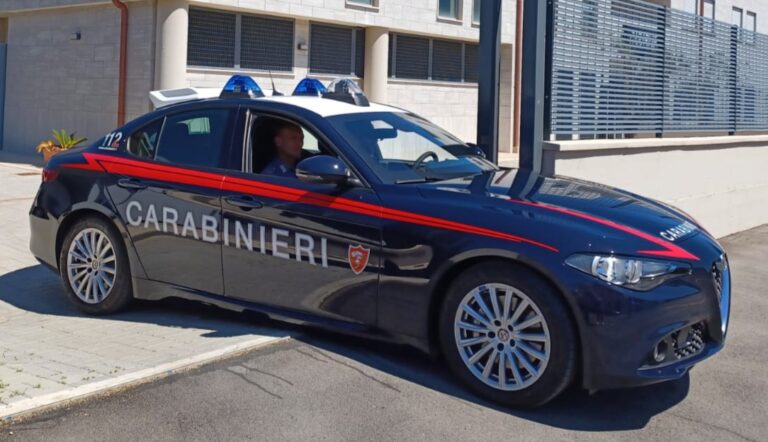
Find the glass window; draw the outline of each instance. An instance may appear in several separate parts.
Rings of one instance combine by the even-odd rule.
[[[732,10],[732,17],[731,24],[738,27],[742,27],[743,13],[742,9],[734,7]]]
[[[698,15],[699,13],[699,1],[697,0],[685,0],[683,4],[683,10],[686,12]]]
[[[752,32],[756,32],[756,13],[752,12],[747,12],[745,17],[744,20],[744,25],[743,25],[745,29]]]
[[[438,15],[443,18],[460,19],[460,15],[459,0],[439,0],[439,6]]]
[[[232,132],[229,127],[232,121],[232,111],[228,109],[207,109],[181,113],[167,117],[161,133],[156,157],[158,161],[202,167],[220,167],[222,155],[230,138]]]
[[[480,22],[481,6],[481,0],[473,0],[472,21],[473,24],[479,24]]]
[[[471,150],[461,141],[437,126],[413,114],[392,112],[372,112],[341,115],[327,118],[328,120],[374,171],[381,180],[389,184],[399,184],[430,180],[438,180],[472,176],[495,168],[492,164],[481,158],[472,155]]]
[[[346,0],[348,4],[349,3],[354,4],[359,4],[369,6],[376,6],[376,0]]]
[[[158,140],[164,119],[162,118],[145,126],[132,134],[128,140],[127,149],[128,153],[140,158],[149,159],[154,159]]]
[[[715,16],[715,0],[704,0],[703,7],[703,16],[706,18],[714,20]]]

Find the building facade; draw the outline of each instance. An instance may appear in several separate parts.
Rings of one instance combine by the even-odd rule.
[[[277,89],[288,94],[300,79],[310,76],[326,80],[339,76],[356,77],[373,100],[409,109],[439,124],[467,141],[474,141],[476,132],[479,0],[126,0],[128,19],[126,82],[126,113],[128,120],[152,109],[148,95],[150,90],[188,87],[221,87],[233,73],[247,73],[268,89],[272,78]],[[28,152],[41,140],[49,137],[52,128],[63,128],[94,139],[117,125],[121,11],[109,0],[4,0],[0,5],[0,43],[7,43],[5,111],[2,149],[14,152]],[[503,1],[501,105],[501,150],[511,150],[514,72],[515,0]]]

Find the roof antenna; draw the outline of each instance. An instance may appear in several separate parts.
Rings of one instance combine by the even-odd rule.
[[[280,92],[276,89],[274,81],[272,75],[271,70],[268,70],[268,71],[270,78],[272,89],[272,96],[283,96],[284,94]]]

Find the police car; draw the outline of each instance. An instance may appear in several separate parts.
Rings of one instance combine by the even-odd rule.
[[[535,406],[548,402],[574,381],[590,391],[632,386],[680,378],[689,368],[723,348],[728,323],[731,287],[727,259],[721,246],[688,215],[664,204],[603,185],[496,166],[482,157],[481,151],[412,112],[369,102],[353,81],[341,79],[326,87],[316,80],[303,80],[291,96],[265,95],[252,78],[235,76],[217,98],[191,100],[162,107],[111,132],[92,146],[56,155],[44,169],[40,188],[31,209],[31,250],[39,260],[60,274],[71,302],[88,314],[110,314],[125,308],[132,299],[186,298],[233,309],[258,311],[277,318],[405,344],[436,354],[468,388],[485,398],[514,406]]]

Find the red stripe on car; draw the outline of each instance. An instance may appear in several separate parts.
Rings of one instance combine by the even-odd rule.
[[[515,203],[539,208],[565,214],[598,223],[632,235],[641,238],[661,247],[663,250],[638,250],[637,253],[646,255],[688,260],[699,261],[699,258],[675,244],[625,225],[619,224],[613,221],[597,217],[580,212],[555,206],[534,202],[514,199],[509,201]]]
[[[87,164],[68,164],[62,166],[98,171],[105,170],[110,173],[128,176],[236,192],[285,201],[311,205],[390,220],[472,234],[532,245],[554,252],[560,252],[555,247],[517,235],[416,213],[399,210],[340,197],[336,197],[289,187],[254,180],[228,176],[216,173],[198,171],[172,166],[163,165],[109,155],[85,152],[83,156]]]

